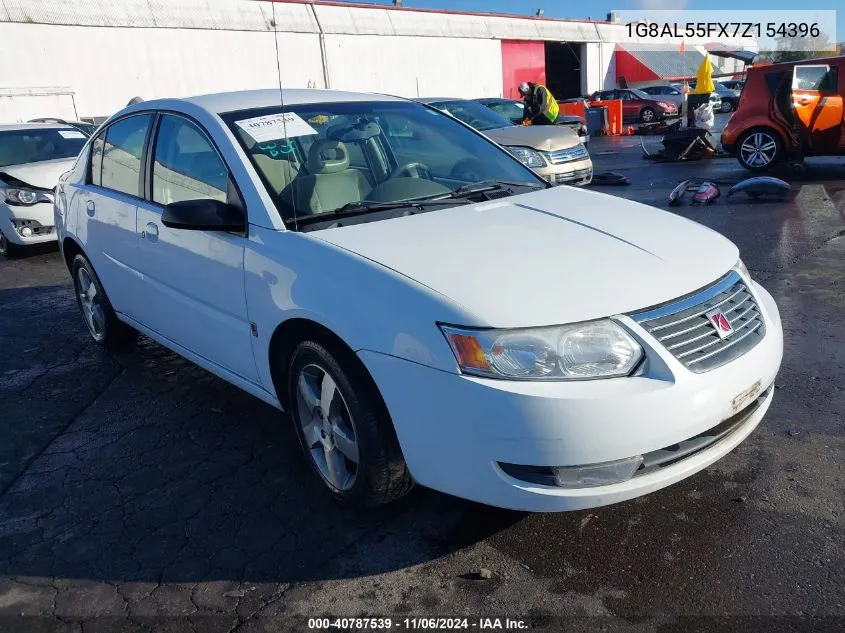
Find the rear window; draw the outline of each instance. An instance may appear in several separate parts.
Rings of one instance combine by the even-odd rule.
[[[80,131],[72,128],[42,128],[40,129],[29,129],[0,131],[0,167],[12,165],[32,163],[50,160],[77,157],[88,138]]]

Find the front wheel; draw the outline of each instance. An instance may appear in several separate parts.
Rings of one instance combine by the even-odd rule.
[[[780,159],[782,152],[782,144],[778,135],[768,128],[757,128],[745,133],[738,142],[737,159],[745,169],[752,171],[765,171]]]
[[[126,351],[132,348],[137,338],[137,331],[119,320],[107,297],[100,281],[90,263],[84,255],[79,254],[74,257],[72,265],[72,274],[77,302],[91,336],[95,341],[111,351]]]
[[[374,384],[354,354],[341,350],[339,345],[328,345],[312,340],[305,340],[298,345],[291,358],[288,375],[288,401],[298,437],[312,468],[335,499],[343,504],[361,508],[385,505],[405,495],[413,484],[402,454],[388,413],[377,392]]]
[[[729,113],[733,111],[734,107],[733,108],[733,103],[729,101],[724,101],[722,102],[721,111],[723,113]]]
[[[647,123],[653,122],[656,118],[656,114],[655,110],[649,107],[646,107],[641,111],[640,116],[642,122]]]

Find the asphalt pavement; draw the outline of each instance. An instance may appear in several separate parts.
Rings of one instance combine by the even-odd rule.
[[[74,301],[69,275],[55,250],[43,249],[22,260],[0,260],[0,631],[305,631],[310,617],[391,616],[395,628],[413,628],[413,617],[468,617],[468,628],[483,628],[481,618],[508,618],[541,630],[843,630],[845,626],[845,470],[845,159],[815,159],[802,175],[785,167],[776,173],[794,184],[788,202],[753,202],[740,196],[704,207],[681,206],[673,211],[718,230],[737,243],[748,266],[779,302],[785,329],[785,357],[772,406],[759,428],[732,453],[706,470],[674,486],[634,501],[582,512],[534,515],[493,509],[419,488],[397,506],[361,515],[334,506],[308,472],[287,417],[146,339],[133,355],[111,357],[90,342]],[[664,208],[669,190],[683,178],[705,177],[729,184],[747,176],[731,158],[659,166],[640,158],[640,138],[594,139],[589,146],[597,169],[626,173],[631,185],[593,188]],[[657,147],[660,137],[646,137],[647,145]]]

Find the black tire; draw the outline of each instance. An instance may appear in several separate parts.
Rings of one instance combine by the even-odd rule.
[[[734,109],[734,105],[732,101],[727,100],[722,102],[722,106],[720,110],[723,113],[729,113],[733,111]]]
[[[311,467],[336,501],[344,505],[360,509],[382,506],[397,500],[407,494],[414,485],[401,452],[392,422],[375,384],[355,355],[341,346],[327,341],[305,340],[296,347],[290,358],[287,389],[289,408],[300,444]],[[316,371],[316,367],[331,377],[341,398],[334,397],[329,404],[330,412],[317,414],[324,426],[333,426],[327,418],[338,416],[338,402],[345,407],[345,415],[341,415],[357,444],[358,463],[354,465],[354,479],[345,490],[333,485],[317,463],[321,451],[328,451],[325,446],[326,432],[321,432],[322,439],[314,443],[307,441],[305,427],[310,426],[301,411],[308,409],[308,405],[300,395],[300,377]],[[351,470],[353,463],[343,457],[346,466]]]
[[[650,107],[644,107],[640,113],[640,120],[645,123],[649,123],[653,122],[657,120],[657,115],[654,109]]]
[[[77,302],[89,332],[93,340],[111,352],[125,352],[133,349],[137,340],[138,333],[135,329],[120,321],[110,303],[101,283],[92,266],[85,256],[77,253],[72,262],[71,270]],[[98,318],[89,317],[88,308],[83,302],[83,295],[89,294],[82,288],[82,278],[86,276],[96,291],[94,295],[97,299]],[[92,325],[92,318],[99,326]],[[85,271],[83,276],[80,271]]]
[[[740,164],[749,171],[758,172],[766,171],[780,161],[783,155],[783,143],[779,135],[772,128],[758,127],[747,131],[739,139],[736,144],[736,156]],[[760,154],[754,154],[753,147],[760,147]]]
[[[17,244],[10,242],[0,230],[0,255],[10,259],[19,257],[23,255],[24,248]]]

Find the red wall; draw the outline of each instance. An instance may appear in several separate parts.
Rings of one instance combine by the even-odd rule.
[[[615,49],[616,73],[616,78],[624,77],[629,84],[633,82],[651,81],[659,78],[657,74],[639,61],[632,55],[617,45]]]
[[[519,83],[523,81],[545,84],[546,78],[544,42],[530,41],[514,41],[504,40],[501,42],[502,52],[503,87],[502,95],[506,98],[520,99],[517,88]]]

